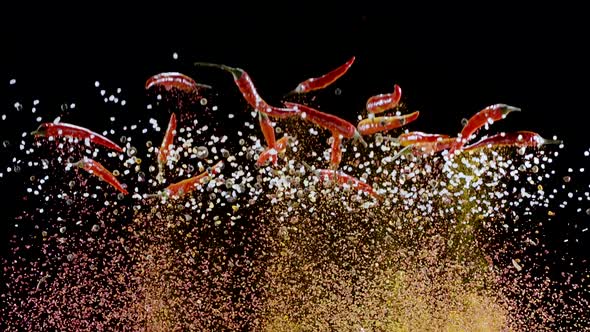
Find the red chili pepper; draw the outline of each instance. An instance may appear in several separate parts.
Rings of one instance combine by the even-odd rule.
[[[341,145],[342,141],[339,135],[335,134],[337,135],[333,135],[333,141],[331,147],[331,154],[330,167],[333,169],[337,169],[341,161],[342,157],[342,150]]]
[[[430,134],[422,132],[415,131],[406,133],[400,135],[397,139],[401,146],[406,146],[418,143],[433,143],[444,139],[449,138],[449,135],[439,134]]]
[[[358,135],[358,132],[353,124],[345,120],[333,115],[316,110],[308,106],[290,102],[283,102],[287,107],[299,110],[301,113],[301,118],[311,122],[323,128],[331,131],[335,135],[341,135],[345,138],[352,138]]]
[[[85,128],[70,124],[64,123],[43,123],[34,131],[30,133],[36,137],[72,137],[80,140],[89,139],[90,142],[109,148],[118,152],[123,152],[122,148],[107,138],[97,133],[91,131]]]
[[[264,137],[267,145],[268,149],[276,149],[276,141],[274,129],[270,120],[268,116],[262,112],[258,112],[259,116],[259,123]],[[277,158],[276,154],[270,156],[272,164],[276,166]]]
[[[433,154],[445,150],[451,149],[457,141],[457,139],[453,137],[441,139],[434,142],[417,143],[412,145],[414,150],[415,154]]]
[[[275,148],[269,148],[265,149],[260,155],[257,161],[256,165],[261,166],[265,164],[269,159],[273,160],[273,161],[277,159],[277,154],[283,154],[286,150],[290,137],[286,135],[284,137],[276,141]]]
[[[527,131],[517,131],[517,132],[497,134],[483,139],[471,145],[465,147],[465,151],[475,150],[481,148],[490,148],[498,146],[529,147],[537,148],[547,144],[561,144],[562,140],[553,140],[545,139],[535,132]]]
[[[296,93],[297,94],[305,93],[316,90],[322,89],[332,84],[338,79],[345,74],[355,61],[355,57],[354,56],[345,63],[337,68],[322,76],[308,79],[298,84],[298,86],[290,94]]]
[[[103,165],[96,161],[92,159],[84,157],[84,158],[73,165],[82,168],[92,174],[98,177],[112,186],[125,195],[129,194],[128,193],[112,173],[106,169]]]
[[[158,86],[162,86],[167,90],[176,89],[181,90],[187,93],[193,93],[199,89],[204,88],[211,89],[212,87],[208,85],[198,83],[190,77],[181,73],[175,72],[164,72],[151,77],[146,81],[145,88],[147,90],[153,87]]]
[[[455,153],[455,151],[461,149],[477,132],[481,128],[486,125],[505,118],[508,113],[515,111],[520,111],[520,108],[513,107],[505,104],[496,104],[487,107],[477,113],[469,119],[460,134],[460,140],[451,148],[450,153]]]
[[[387,116],[365,119],[359,122],[358,126],[358,130],[361,135],[368,135],[376,133],[390,130],[398,128],[403,126],[416,120],[419,115],[419,110],[414,112],[406,115],[398,116]]]
[[[331,180],[340,186],[346,184],[350,185],[353,189],[361,191],[378,199],[382,199],[382,197],[368,184],[352,176],[339,171],[328,169],[319,169],[317,171],[320,181]]]
[[[173,143],[175,135],[177,124],[175,113],[172,113],[169,122],[168,127],[165,134],[161,145],[158,151],[158,160],[159,172],[157,177],[158,181],[163,182],[163,175],[166,163],[167,163],[168,157],[170,153],[170,147]]]
[[[173,143],[176,131],[177,123],[175,113],[172,113],[169,122],[166,132],[158,153],[158,162],[160,165],[164,165],[167,163],[167,159],[170,153],[170,147]]]
[[[280,118],[282,119],[295,116],[300,114],[301,113],[299,110],[291,108],[281,108],[272,106],[268,106],[264,113],[268,115],[276,118]]]
[[[398,158],[402,155],[405,155],[411,153],[417,156],[426,155],[430,155],[444,150],[448,150],[452,148],[457,142],[457,138],[449,137],[445,138],[441,138],[434,141],[429,141],[419,142],[412,144],[406,146],[396,154],[393,158],[394,160]]]
[[[162,194],[167,197],[171,197],[174,196],[178,197],[191,192],[209,175],[214,175],[219,174],[224,165],[222,160],[211,167],[210,171],[206,171],[198,175],[181,181],[170,185],[166,188],[164,190]]]
[[[274,129],[271,122],[269,118],[266,114],[259,112],[259,123],[261,127],[262,132],[268,147],[274,148],[276,141]]]
[[[234,81],[247,103],[257,111],[273,117],[281,118],[285,118],[297,115],[300,113],[290,108],[280,108],[271,106],[262,99],[258,93],[249,75],[243,70],[239,68],[235,68],[219,64],[197,62],[195,65],[198,66],[219,68],[232,74]]]
[[[401,99],[402,93],[401,87],[395,83],[393,93],[383,94],[377,95],[369,98],[366,104],[367,111],[371,113],[376,114],[395,108],[399,103]]]

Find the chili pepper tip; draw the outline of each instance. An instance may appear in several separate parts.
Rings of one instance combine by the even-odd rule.
[[[507,114],[511,112],[520,112],[521,110],[521,108],[516,107],[508,105],[502,104],[499,106],[502,108],[502,112],[503,114]]]
[[[297,91],[295,88],[294,90],[292,90],[283,96],[283,98],[290,97],[299,93]]]
[[[212,89],[214,88],[210,85],[205,84],[201,83],[196,83],[195,85],[200,88],[207,89]]]

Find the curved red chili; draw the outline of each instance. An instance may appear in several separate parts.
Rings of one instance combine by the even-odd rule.
[[[402,91],[400,85],[394,84],[394,93],[383,94],[377,95],[369,98],[366,104],[367,111],[371,113],[376,114],[395,108],[399,103],[401,99],[402,95]]]
[[[267,145],[268,149],[276,149],[276,141],[275,132],[271,122],[268,116],[262,112],[258,112],[259,116],[259,123],[264,137]],[[277,162],[277,157],[278,156],[274,155],[270,158],[274,166]]]
[[[421,143],[431,143],[448,138],[449,138],[449,135],[441,134],[432,134],[416,131],[410,132],[402,134],[398,136],[397,140],[401,146],[407,146],[412,144]]]
[[[417,143],[410,146],[413,147],[415,154],[433,154],[444,150],[448,150],[452,148],[456,143],[457,139],[453,137],[445,138],[432,142]]]
[[[326,74],[319,77],[313,78],[308,79],[298,84],[298,86],[290,93],[295,93],[299,94],[321,89],[325,88],[333,83],[338,79],[345,74],[355,61],[355,57],[353,55],[347,62],[335,69]]]
[[[112,186],[125,195],[129,193],[123,187],[113,174],[109,171],[100,163],[90,158],[85,157],[73,165],[82,168],[88,172],[98,177]]]
[[[30,133],[36,137],[72,137],[81,140],[89,139],[91,143],[97,144],[119,152],[123,152],[123,149],[115,143],[103,136],[88,129],[74,125],[65,123],[43,123],[34,131]]]
[[[163,72],[165,73],[160,73],[151,77],[146,81],[145,88],[147,90],[153,87],[157,86],[161,86],[168,90],[175,88],[183,91],[187,93],[191,93],[196,91],[201,88],[211,89],[212,87],[208,85],[198,83],[190,77],[181,73],[175,72]]]
[[[259,123],[261,127],[262,132],[268,147],[274,147],[276,143],[276,141],[274,129],[271,122],[269,118],[266,114],[259,112]]]
[[[165,168],[168,158],[170,154],[170,147],[173,143],[176,130],[177,123],[175,113],[172,113],[169,122],[168,126],[161,145],[158,151],[157,159],[158,161],[158,167],[159,171],[157,176],[157,180],[162,183],[164,179],[163,175],[164,175]]]
[[[268,106],[264,113],[268,115],[276,118],[280,118],[282,119],[295,116],[300,114],[301,113],[299,110],[292,108],[283,108],[272,106]]]
[[[261,98],[256,89],[251,78],[243,69],[231,67],[225,65],[208,63],[196,62],[195,66],[211,67],[221,69],[232,74],[234,81],[247,103],[257,111],[261,112],[273,117],[281,118],[285,118],[297,115],[300,113],[290,108],[280,108],[271,106]]]
[[[161,167],[162,168],[167,162],[168,157],[170,153],[170,147],[173,143],[176,131],[177,123],[175,113],[172,113],[169,122],[166,132],[158,153],[158,162]]]
[[[490,148],[498,146],[529,147],[539,148],[544,145],[551,144],[561,144],[562,140],[555,140],[545,139],[535,132],[527,131],[516,131],[518,132],[505,133],[501,133],[483,139],[471,145],[465,147],[465,151],[475,150],[481,148]]]
[[[340,135],[333,135],[333,141],[331,145],[331,152],[330,167],[333,169],[337,169],[341,161],[342,157],[342,141],[340,137]]]
[[[398,158],[403,155],[411,153],[416,156],[426,155],[430,155],[441,151],[450,149],[457,143],[457,139],[452,137],[448,137],[444,138],[439,138],[434,141],[425,141],[413,143],[406,146],[397,153],[393,158],[394,160]]]
[[[457,150],[462,148],[477,132],[481,128],[486,125],[505,118],[507,114],[516,111],[520,111],[520,108],[518,108],[504,104],[496,104],[487,107],[477,113],[469,119],[460,134],[460,140],[451,149],[450,153],[453,153]]]
[[[414,112],[406,115],[398,116],[391,116],[377,117],[361,120],[358,125],[358,130],[361,135],[368,135],[373,134],[378,132],[382,132],[398,128],[403,126],[416,120],[419,115],[419,110]]]
[[[355,126],[351,123],[343,119],[333,115],[319,111],[308,106],[290,102],[283,102],[287,107],[300,110],[302,119],[309,121],[325,129],[330,130],[333,134],[337,134],[341,135],[345,138],[352,138],[358,134]]]
[[[362,191],[371,196],[377,199],[382,199],[381,195],[380,195],[368,184],[359,180],[357,178],[342,172],[330,169],[320,169],[316,171],[319,177],[320,181],[324,181],[326,179],[333,181],[340,186],[346,184],[350,185],[353,189]]]
[[[168,197],[174,196],[178,197],[191,192],[196,189],[198,184],[201,184],[203,179],[204,179],[209,175],[215,175],[220,173],[223,166],[223,161],[220,161],[211,167],[210,171],[206,171],[198,175],[181,181],[176,183],[172,184],[165,188],[162,194]]]

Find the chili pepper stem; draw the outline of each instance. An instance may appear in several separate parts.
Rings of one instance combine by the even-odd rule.
[[[242,73],[244,72],[240,69],[221,64],[210,63],[204,62],[196,62],[195,61],[194,66],[203,67],[207,67],[220,69],[228,72],[232,74],[236,79],[241,77]]]
[[[542,138],[541,140],[541,144],[543,145],[547,145],[556,144],[554,145],[562,144],[563,142],[562,140],[558,140],[548,139]]]
[[[212,89],[214,88],[210,85],[201,83],[195,83],[196,86],[200,88],[208,89]]]
[[[367,142],[363,139],[359,132],[355,130],[355,133],[353,137],[353,144],[356,144],[357,142],[363,145],[363,147],[367,148],[368,146]]]
[[[414,146],[412,143],[411,145],[409,145],[400,150],[393,158],[392,160],[396,160],[397,159],[403,155],[406,155],[410,153]]]
[[[41,136],[45,136],[44,130],[41,129],[43,129],[43,125],[39,125],[41,126],[37,126],[39,127],[30,133],[30,134],[34,136],[37,135]]]
[[[84,164],[84,159],[79,160],[78,162],[71,164],[76,167],[83,168]]]
[[[225,70],[225,65],[218,64],[214,63],[202,62],[196,62],[195,61],[194,66],[203,67],[209,67],[216,68],[220,69]]]
[[[517,107],[506,105],[504,109],[502,110],[502,114],[506,115],[507,114],[513,112],[520,112],[521,110],[522,109]]]

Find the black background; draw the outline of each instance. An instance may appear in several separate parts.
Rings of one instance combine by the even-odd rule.
[[[9,78],[18,77],[19,88],[58,102],[68,98],[82,99],[95,80],[109,80],[133,89],[142,87],[146,78],[160,71],[180,70],[195,76],[196,70],[189,66],[194,61],[210,61],[242,67],[250,72],[266,99],[278,98],[303,79],[332,69],[354,54],[357,58],[343,94],[350,106],[333,112],[353,119],[369,95],[388,91],[393,83],[401,84],[409,107],[421,110],[421,127],[424,131],[457,132],[461,127],[460,121],[487,105],[501,102],[521,107],[524,111],[497,129],[527,129],[566,138],[567,147],[585,147],[585,94],[588,89],[588,24],[579,8],[543,7],[517,8],[487,5],[477,9],[459,6],[427,7],[422,10],[403,9],[392,3],[390,7],[365,9],[335,7],[332,12],[319,12],[312,7],[289,6],[255,10],[245,4],[220,6],[144,6],[136,9],[122,8],[104,3],[76,11],[71,8],[12,9],[4,11],[2,23],[3,74]],[[172,61],[172,52],[180,53],[179,61]]]
[[[47,111],[65,102],[76,101],[86,121],[106,121],[99,111],[103,104],[94,87],[95,80],[122,87],[128,93],[131,110],[120,118],[137,116],[143,109],[144,83],[149,76],[162,71],[181,71],[200,80],[210,78],[190,65],[195,61],[208,61],[240,67],[249,71],[265,100],[275,101],[301,81],[333,69],[355,54],[357,61],[338,85],[343,90],[325,110],[353,121],[369,96],[389,91],[395,82],[402,86],[408,108],[421,110],[420,118],[412,129],[452,134],[461,130],[461,120],[488,105],[501,102],[523,108],[522,112],[494,125],[495,130],[533,130],[550,139],[555,134],[567,144],[557,161],[558,172],[588,166],[588,159],[583,157],[583,150],[590,148],[587,103],[590,53],[588,49],[590,20],[583,16],[585,10],[564,5],[519,8],[489,4],[476,8],[449,5],[408,10],[392,3],[385,7],[347,8],[343,2],[327,11],[295,4],[281,8],[248,8],[247,4],[168,6],[137,4],[137,8],[121,8],[115,5],[95,3],[84,9],[40,7],[3,10],[1,27],[2,45],[1,85],[2,107],[13,108],[14,98],[26,99],[39,98]],[[571,213],[549,227],[557,248],[564,238],[579,238],[583,241],[574,251],[581,259],[585,259],[590,239],[580,232],[589,218]],[[31,124],[8,121],[2,124],[4,137],[31,130]],[[229,79],[211,75],[221,89],[235,89]],[[10,192],[15,180],[1,179],[0,184],[4,193]],[[13,196],[1,210],[10,216],[15,206]],[[585,189],[590,182],[581,178],[576,187]],[[17,78],[16,88],[7,85],[10,78]],[[4,234],[8,221],[4,218],[1,229]],[[172,52],[179,53],[179,60],[172,60]]]

